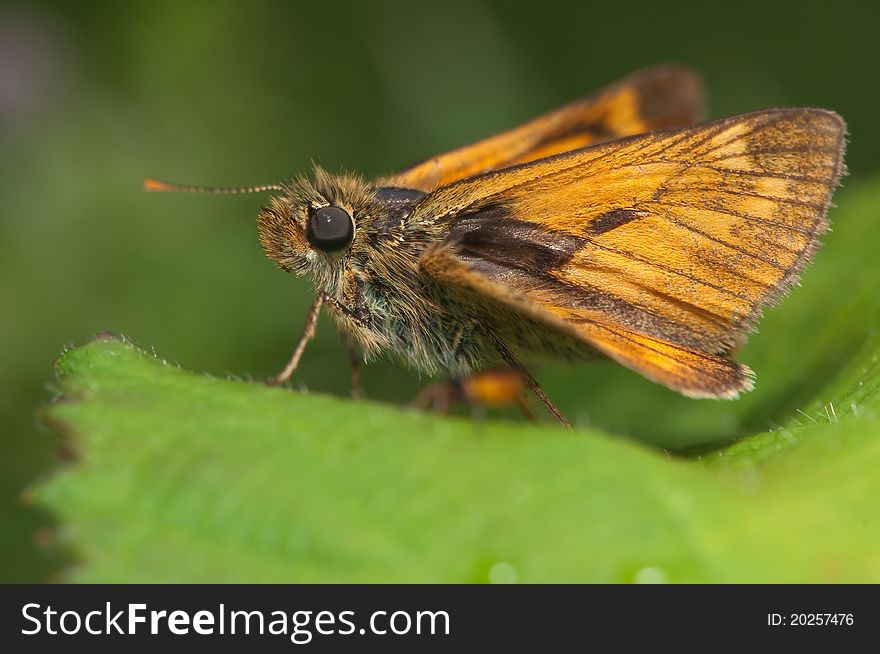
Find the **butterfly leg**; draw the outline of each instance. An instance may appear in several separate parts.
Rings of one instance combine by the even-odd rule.
[[[447,413],[451,403],[457,398],[457,393],[454,380],[444,384],[432,384],[421,390],[410,405],[423,409],[430,409],[438,413]]]
[[[351,340],[346,338],[346,347],[351,367],[351,397],[356,400],[361,399],[363,392],[360,373],[361,364],[361,360],[355,347]]]
[[[486,333],[499,354],[506,364],[519,371],[524,375],[529,386],[535,394],[544,404],[557,421],[570,429],[573,428],[572,424],[555,404],[549,398],[538,383],[525,367],[513,354],[499,337],[490,329],[486,328]]]
[[[321,308],[325,299],[325,294],[321,292],[317,293],[308,313],[303,334],[292,355],[288,363],[282,371],[276,375],[266,380],[267,385],[280,385],[287,381],[292,375],[297,368],[304,351],[308,343],[315,335],[319,316]]]
[[[462,402],[470,405],[475,418],[484,419],[487,407],[504,407],[515,404],[528,420],[534,421],[535,417],[528,402],[526,377],[519,369],[505,368],[484,371],[457,378],[452,378],[446,383],[432,384],[424,388],[412,402],[414,406],[425,409],[429,408],[440,413],[446,413],[451,405],[456,402]]]

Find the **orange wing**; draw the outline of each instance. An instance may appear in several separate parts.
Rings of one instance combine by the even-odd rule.
[[[379,185],[409,188],[427,191],[480,173],[542,158],[601,142],[653,130],[690,125],[701,119],[703,110],[702,84],[696,74],[686,69],[671,66],[646,70],[634,74],[598,93],[571,103],[512,130],[424,161],[381,181]]]
[[[814,108],[765,111],[708,123],[692,129],[646,134],[463,180],[428,195],[418,205],[411,219],[440,221],[450,232],[445,244],[426,253],[421,266],[427,274],[504,302],[519,312],[569,333],[648,377],[692,396],[729,397],[750,386],[748,369],[723,357],[752,329],[762,307],[778,299],[796,281],[827,227],[825,215],[842,170],[845,126],[838,115]]]

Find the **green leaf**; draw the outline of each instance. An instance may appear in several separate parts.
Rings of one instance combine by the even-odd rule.
[[[481,582],[504,581],[535,582],[880,582],[880,359],[878,279],[873,251],[879,235],[880,185],[848,191],[834,217],[836,229],[799,289],[782,309],[771,312],[741,358],[758,372],[758,389],[737,403],[686,401],[610,365],[589,366],[583,371],[554,371],[546,386],[579,420],[573,434],[553,425],[429,415],[386,403],[363,402],[193,374],[165,363],[122,340],[105,338],[65,353],[57,363],[59,399],[44,412],[48,422],[67,436],[77,459],[30,493],[61,520],[59,536],[78,553],[68,578],[87,582]],[[688,459],[622,435],[680,448],[737,436],[739,440]]]

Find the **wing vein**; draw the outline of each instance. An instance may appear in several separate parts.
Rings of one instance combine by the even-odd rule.
[[[674,161],[666,159],[662,159],[654,161],[646,161],[645,164],[651,165],[658,164],[685,165],[688,169],[695,168],[701,168],[724,174],[738,175],[751,177],[781,179],[820,184],[827,186],[830,180],[827,178],[821,178],[805,175],[800,175],[776,172],[766,172],[747,170],[743,170],[714,166],[708,163],[696,161],[684,164]]]
[[[711,283],[691,274],[650,260],[643,257],[639,257],[629,252],[604,246],[593,240],[588,240],[589,243],[598,248],[654,267],[685,278],[705,286],[745,301],[751,303],[751,299],[746,296],[742,295],[731,290]]]
[[[712,163],[732,159],[746,157],[754,159],[756,156],[765,155],[790,154],[817,153],[837,153],[838,147],[820,147],[804,146],[794,147],[780,146],[771,148],[757,149],[751,149],[747,151],[734,153],[719,157],[704,160],[705,162]],[[822,167],[833,168],[837,165],[835,161],[831,161],[819,164]]]
[[[701,191],[725,194],[746,197],[769,200],[774,202],[799,206],[819,211],[824,211],[826,207],[824,203],[814,203],[794,198],[786,198],[775,196],[766,195],[755,192],[737,190],[723,187],[708,187],[688,186],[687,191]],[[672,192],[667,190],[666,193]]]
[[[771,225],[808,236],[812,237],[815,235],[813,231],[780,222],[754,216],[748,214],[727,209],[723,209],[688,203],[663,201],[665,205],[670,206],[714,212],[732,216],[738,218]]]
[[[700,374],[704,374],[705,370],[694,365],[689,362],[676,358],[661,350],[650,346],[616,330],[612,329],[605,324],[600,323],[594,320],[587,318],[581,318],[578,322],[586,322],[612,334],[621,339],[637,345],[663,357],[696,371]],[[647,338],[652,338],[646,335]]]
[[[783,272],[787,269],[780,265],[773,260],[722,239],[718,238],[679,219],[667,215],[666,219],[675,224],[723,246],[727,247],[741,253],[774,267]]]

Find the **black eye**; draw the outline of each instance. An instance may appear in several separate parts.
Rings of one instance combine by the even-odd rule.
[[[344,209],[333,206],[327,206],[316,209],[312,213],[307,228],[307,238],[314,247],[325,252],[337,251],[345,248],[352,242],[354,235],[354,225],[351,217]]]

